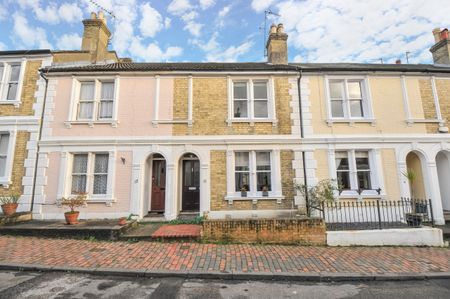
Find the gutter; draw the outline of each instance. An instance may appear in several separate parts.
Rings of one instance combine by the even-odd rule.
[[[303,115],[302,105],[301,90],[301,85],[302,71],[301,67],[297,66],[296,69],[298,73],[297,82],[298,91],[299,107],[300,127],[300,131],[301,139],[305,138],[304,137]],[[307,176],[305,151],[302,151],[302,160],[303,170],[305,191],[305,195],[306,209],[307,215],[309,215],[309,196],[307,191],[308,189]]]
[[[43,100],[42,106],[41,117],[39,121],[39,125],[38,138],[37,140],[35,160],[34,171],[32,186],[32,191],[31,200],[30,211],[32,214],[34,205],[36,189],[37,172],[38,166],[40,147],[40,142],[42,138],[42,132],[46,105],[48,86],[48,79],[45,74],[44,76],[44,71],[41,69],[39,72],[40,77],[44,79],[45,83],[44,97]]]

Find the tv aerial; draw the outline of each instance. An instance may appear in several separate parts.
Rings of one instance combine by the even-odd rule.
[[[268,54],[267,53],[266,45],[267,39],[267,21],[269,16],[272,15],[279,17],[282,16],[274,12],[269,9],[264,11],[264,42],[263,46],[264,52],[264,57],[267,57]]]

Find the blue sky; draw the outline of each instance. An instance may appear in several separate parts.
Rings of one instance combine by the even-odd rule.
[[[431,54],[427,51],[433,43],[432,28],[450,26],[449,10],[450,4],[449,0],[366,0],[229,0],[97,0],[96,2],[115,14],[115,19],[108,18],[108,24],[114,34],[110,48],[116,50],[121,57],[131,57],[136,61],[263,61],[263,32],[260,28],[264,22],[264,10],[270,9],[281,16],[271,16],[268,23],[284,22],[289,38],[289,60],[307,62],[360,62],[379,63],[380,59],[392,63],[398,58],[405,60],[405,52],[410,51],[410,63],[431,63]],[[0,50],[48,48],[53,49],[79,49],[81,44],[82,26],[81,20],[88,17],[90,12],[99,10],[88,0],[1,0],[0,5]]]

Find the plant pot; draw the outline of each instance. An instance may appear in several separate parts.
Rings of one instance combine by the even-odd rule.
[[[415,213],[419,213],[426,214],[427,212],[427,205],[426,203],[416,202],[415,205]]]
[[[78,220],[79,212],[77,211],[73,212],[67,212],[63,215],[65,215],[66,222],[69,226],[70,225],[78,224]]]
[[[241,197],[247,197],[247,191],[241,191]]]
[[[127,223],[127,219],[125,218],[119,218],[118,224],[121,226],[128,224]]]
[[[262,191],[262,196],[264,197],[268,197],[269,193],[268,191]]]
[[[4,215],[6,216],[10,216],[16,213],[17,207],[18,209],[18,204],[16,203],[7,203],[9,204],[5,204],[1,205],[2,210]]]
[[[421,227],[422,222],[423,218],[424,217],[420,214],[411,213],[407,213],[406,216],[406,221],[408,225],[408,226],[413,227]]]
[[[449,34],[448,30],[444,30],[440,32],[440,36],[441,40],[444,40],[449,38]]]

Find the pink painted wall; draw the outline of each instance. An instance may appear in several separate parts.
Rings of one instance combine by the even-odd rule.
[[[56,95],[54,99],[55,107],[53,111],[54,121],[50,124],[53,137],[59,136],[63,137],[76,136],[97,136],[101,137],[124,136],[170,136],[172,133],[172,125],[168,124],[161,124],[156,127],[152,126],[155,92],[155,77],[121,77],[118,101],[118,119],[119,123],[116,129],[109,124],[95,124],[92,129],[86,124],[75,124],[70,128],[66,128],[64,122],[68,120],[72,85],[72,78],[58,78],[58,83],[56,89]],[[173,79],[160,77],[160,86],[159,119],[172,119],[173,94]]]
[[[110,208],[103,203],[88,203],[88,207],[78,209],[82,213],[120,213],[129,214],[130,208],[131,186],[132,156],[133,156],[131,151],[118,151],[116,154],[115,169],[115,190],[114,194],[116,201]],[[61,156],[59,152],[53,152],[49,154],[49,166],[47,172],[47,186],[45,186],[44,191],[46,195],[46,201],[42,211],[44,215],[47,213],[61,213],[61,215],[68,210],[56,206],[56,200],[58,187],[59,177],[65,174],[60,174],[60,160]],[[121,161],[121,157],[125,157],[125,165]]]

